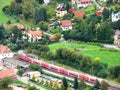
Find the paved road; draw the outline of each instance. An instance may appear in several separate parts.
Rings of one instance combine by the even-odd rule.
[[[97,0],[92,0],[96,5],[100,10],[100,8],[101,6],[95,1]]]
[[[117,47],[119,46],[107,44],[103,44],[104,47],[107,48],[114,48],[112,49],[120,50],[120,48]]]
[[[26,83],[24,84],[29,84],[30,86],[34,86],[40,90],[47,90],[37,85],[30,82],[29,82],[27,77],[23,77],[17,76],[17,79],[20,80],[20,81]]]

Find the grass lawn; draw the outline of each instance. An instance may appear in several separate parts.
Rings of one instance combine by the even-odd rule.
[[[0,88],[0,90],[8,90],[8,88]]]
[[[82,44],[74,43],[57,43],[49,45],[51,51],[54,52],[57,50],[55,49],[62,48],[67,48],[73,50],[75,49],[73,48],[85,48],[83,49],[85,50],[77,51],[85,55],[89,56],[93,59],[96,59],[94,58],[99,57],[101,62],[108,63],[108,66],[111,67],[111,66],[120,65],[120,51],[115,52],[111,51],[100,50],[101,47],[99,46],[87,44],[83,44],[82,42]]]
[[[2,11],[2,8],[7,5],[9,5],[12,0],[0,0],[0,23],[5,23],[9,20],[9,16],[8,18]]]

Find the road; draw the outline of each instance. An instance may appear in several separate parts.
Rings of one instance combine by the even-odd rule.
[[[117,47],[119,46],[107,44],[103,44],[103,47],[108,48],[112,48],[118,50],[120,50],[120,48]]]
[[[101,6],[95,1],[97,0],[92,0],[96,5],[100,10],[100,8]]]
[[[29,81],[28,77],[21,77],[17,75],[17,79],[20,81],[26,83],[24,84],[29,84],[30,86],[34,86],[40,90],[47,90],[37,85],[30,82]]]

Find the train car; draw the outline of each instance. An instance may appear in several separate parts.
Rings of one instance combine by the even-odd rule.
[[[49,64],[42,62],[41,61],[41,66],[44,68],[49,69]]]
[[[90,76],[89,75],[89,80],[88,81],[92,83],[95,83],[96,79],[96,77]]]
[[[66,69],[64,69],[64,73],[62,74],[69,75],[69,71]]]
[[[40,65],[42,64],[38,61],[33,60],[33,63],[39,65]]]
[[[78,78],[85,80],[84,79],[84,74],[79,74]]]
[[[21,55],[17,57],[20,59],[31,63],[32,61],[33,60],[24,56]]]
[[[50,70],[54,71],[59,72],[59,67],[58,67],[54,65],[50,65]]]
[[[69,75],[73,77],[78,77],[78,73],[70,71],[69,70]]]

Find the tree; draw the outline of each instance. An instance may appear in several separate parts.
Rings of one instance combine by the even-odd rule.
[[[22,0],[16,0],[16,3],[22,3]]]
[[[27,88],[29,89],[27,90],[38,90],[35,86],[31,86]]]
[[[106,39],[107,41],[111,40],[111,38],[113,34],[111,33],[113,33],[112,30],[107,22],[103,22],[100,26],[96,31],[96,36],[97,40],[105,41]]]
[[[68,85],[67,90],[71,90],[71,89]]]
[[[22,76],[24,72],[24,70],[19,70],[18,73],[18,75]]]
[[[77,90],[78,88],[78,80],[76,76],[74,79],[74,89]]]
[[[63,16],[63,20],[71,20],[72,19],[72,15],[69,13],[68,13]]]
[[[33,79],[35,82],[36,78],[34,74],[32,77],[32,81]]]
[[[44,0],[37,0],[39,3],[40,4],[44,3]]]
[[[37,25],[43,30],[46,31],[48,30],[48,22],[42,21]]]
[[[53,86],[53,82],[50,80],[49,86],[52,87]]]
[[[109,6],[113,4],[113,0],[107,0],[106,4]]]
[[[100,83],[97,79],[96,82],[94,84],[93,89],[97,90],[100,89]]]
[[[60,88],[61,90],[65,90],[65,87],[63,83],[62,83]]]
[[[80,90],[84,90],[86,88],[86,84],[85,84],[84,80],[81,79],[78,85],[78,89]]]
[[[101,83],[101,90],[108,90],[108,83],[103,80]]]
[[[53,84],[54,88],[54,90],[59,90],[58,83],[56,82],[54,82],[54,86]]]
[[[110,15],[110,13],[108,9],[106,8],[105,7],[102,13],[102,16],[104,21],[108,19]]]
[[[34,7],[36,7],[38,3],[37,4],[36,0],[23,0],[22,7],[22,12],[23,14],[25,19],[27,20],[31,18],[32,18],[33,14]],[[28,7],[29,7],[29,8],[28,9]]]
[[[5,29],[2,24],[1,26],[0,24],[0,39],[3,43],[5,36]]]
[[[12,28],[13,40],[15,44],[19,38],[20,39],[21,39],[23,34],[22,35],[22,31],[17,28],[17,26],[16,26]]]
[[[47,16],[46,9],[45,8],[41,8],[39,11],[40,19],[40,21],[47,21]]]
[[[4,88],[8,88],[9,85],[13,83],[13,81],[11,77],[6,77],[2,79],[1,84],[2,82],[2,87]]]
[[[68,85],[68,83],[65,77],[64,76],[62,81],[65,88],[65,90],[67,89]]]

